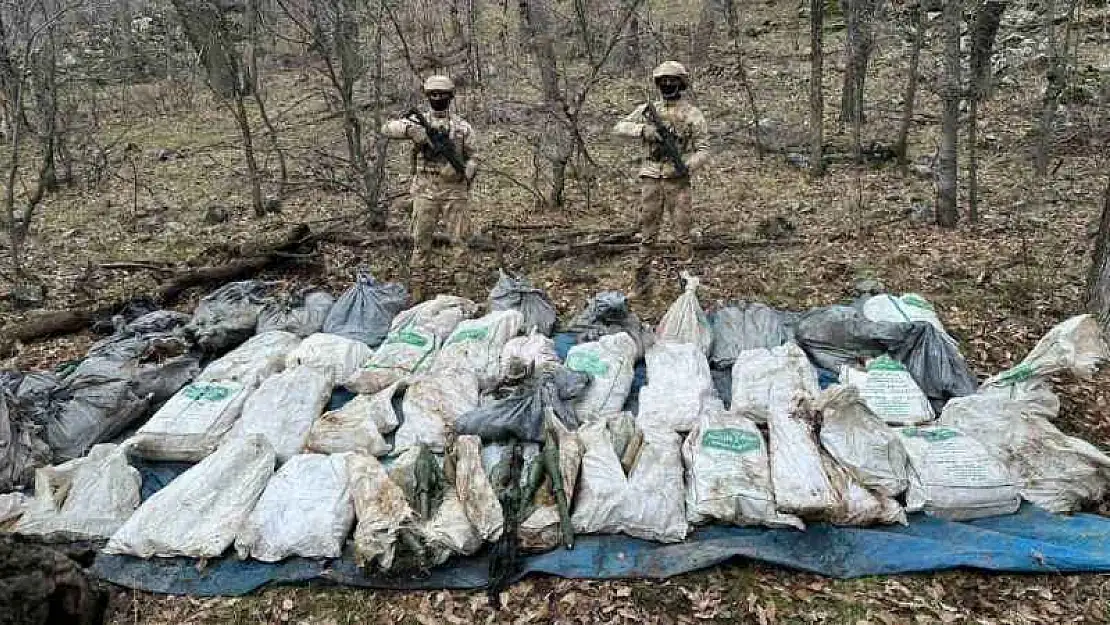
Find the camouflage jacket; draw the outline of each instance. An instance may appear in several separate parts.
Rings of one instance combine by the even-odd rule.
[[[448,135],[466,166],[467,170],[472,172],[476,170],[478,161],[476,142],[476,134],[470,124],[461,117],[452,113],[439,113],[425,110],[424,116],[433,127],[441,129],[448,128]],[[463,177],[454,170],[443,156],[437,155],[426,145],[415,147],[416,157],[416,174],[424,176],[438,176],[445,182],[457,183],[463,181]],[[409,119],[399,119],[386,122],[380,132],[389,139],[400,140],[409,138],[407,134],[410,128],[419,125]]]
[[[706,119],[699,109],[685,100],[671,101],[660,100],[653,104],[664,122],[679,139],[683,160],[692,174],[705,165],[709,156],[708,127]],[[664,155],[660,144],[643,140],[646,154],[639,172],[639,177],[656,178],[677,178],[670,160]],[[644,127],[651,123],[643,116],[647,104],[639,106],[630,114],[614,126],[612,132],[620,136],[643,139]]]

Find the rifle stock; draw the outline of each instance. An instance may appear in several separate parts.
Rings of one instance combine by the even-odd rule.
[[[428,137],[428,141],[433,153],[438,156],[443,156],[457,173],[464,177],[466,173],[466,168],[447,132],[432,126],[421,112],[417,108],[412,108],[406,113],[405,118],[418,124],[423,127]]]
[[[678,138],[664,122],[652,103],[648,101],[645,106],[643,113],[644,117],[654,126],[660,138],[659,142],[665,155],[673,164],[676,172],[681,178],[689,175],[688,167],[683,160]]]

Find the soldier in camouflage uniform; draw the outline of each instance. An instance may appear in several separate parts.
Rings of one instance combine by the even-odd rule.
[[[459,174],[446,159],[431,149],[427,132],[421,125],[407,118],[390,121],[383,125],[381,133],[389,139],[410,140],[414,143],[416,165],[411,188],[413,204],[413,220],[412,224],[413,246],[410,261],[410,288],[415,301],[423,300],[427,277],[427,264],[432,251],[433,234],[440,219],[445,222],[454,250],[456,269],[461,269],[460,264],[470,232],[468,201],[470,184],[476,174],[478,165],[475,134],[470,124],[449,111],[455,88],[449,77],[437,75],[428,78],[422,87],[431,111],[424,116],[432,127],[446,130],[456,152],[465,165],[465,173]]]
[[[640,244],[633,296],[643,296],[650,287],[650,263],[656,251],[657,239],[665,208],[670,208],[679,256],[686,262],[692,258],[691,223],[691,190],[690,175],[705,165],[709,156],[707,121],[701,111],[681,96],[689,85],[689,75],[684,66],[675,61],[666,61],[654,69],[653,78],[662,98],[653,105],[662,120],[675,136],[688,172],[686,176],[679,175],[674,165],[664,153],[656,126],[645,118],[646,104],[640,106],[613,127],[613,134],[641,140],[647,153],[639,172],[641,187]]]

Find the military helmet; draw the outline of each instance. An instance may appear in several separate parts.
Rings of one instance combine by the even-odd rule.
[[[667,76],[676,77],[682,80],[684,84],[689,84],[689,74],[685,67],[679,62],[671,60],[672,61],[666,61],[657,66],[653,71],[652,76],[653,81],[657,81],[661,78]]]
[[[434,75],[427,78],[423,84],[423,89],[425,93],[435,91],[441,91],[452,92],[456,89],[453,82],[449,77],[442,75]]]

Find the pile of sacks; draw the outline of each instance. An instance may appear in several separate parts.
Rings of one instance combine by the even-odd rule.
[[[1109,354],[1095,320],[1085,315],[1067,320],[1048,333],[1021,364],[979,385],[931,306],[918,295],[879,295],[845,305],[789,314],[760,304],[732,304],[706,315],[697,298],[698,279],[685,276],[685,290],[653,330],[639,322],[620,293],[600,293],[556,334],[556,311],[547,296],[524,280],[504,273],[485,305],[445,294],[406,309],[404,288],[364,278],[335,302],[319,291],[282,304],[253,298],[252,284],[236,287],[255,312],[213,315],[208,297],[178,335],[192,342],[194,363],[208,363],[162,399],[156,412],[136,430],[94,435],[90,453],[36,471],[34,496],[0,495],[0,525],[28,534],[107,539],[106,552],[144,557],[218,557],[233,547],[238,556],[270,562],[290,557],[336,558],[350,545],[360,566],[389,572],[428,567],[512,536],[526,552],[573,546],[575,534],[618,533],[661,542],[681,542],[698,524],[711,523],[797,528],[819,521],[856,526],[903,523],[912,511],[958,520],[1013,513],[1023,499],[1051,511],[1071,512],[1103,496],[1110,478],[1110,457],[1052,425],[1060,406],[1046,379],[1062,370],[1086,377]],[[143,502],[134,459],[196,463]]]

